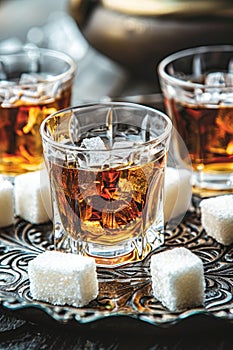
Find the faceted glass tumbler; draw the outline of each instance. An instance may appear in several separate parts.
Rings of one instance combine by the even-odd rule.
[[[164,177],[172,125],[171,121],[166,115],[159,111],[139,104],[115,102],[107,103],[90,104],[66,109],[58,112],[46,118],[42,124],[41,131],[45,160],[51,183],[54,217],[54,239],[55,249],[64,251],[93,256],[99,265],[111,267],[142,260],[150,251],[164,243],[164,215],[163,211],[164,201]]]
[[[39,130],[42,120],[51,114],[57,111],[70,106],[71,99],[73,88],[73,81],[76,68],[76,64],[69,56],[64,53],[51,50],[34,47],[29,47],[15,53],[0,55],[0,173],[5,176],[13,179],[15,175],[40,169],[43,160],[42,153],[42,144]]]
[[[217,46],[208,46],[196,47],[177,52],[163,59],[158,66],[158,71],[167,112],[173,122],[176,129],[187,147],[191,159],[193,172],[193,191],[203,197],[232,192],[233,188],[233,76],[233,45],[219,45]]]

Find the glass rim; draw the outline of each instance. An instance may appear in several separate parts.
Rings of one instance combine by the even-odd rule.
[[[49,76],[49,78],[38,82],[32,83],[30,83],[32,82],[19,84],[19,83],[14,84],[14,89],[15,87],[30,86],[37,86],[47,84],[53,82],[59,81],[64,79],[68,76],[70,77],[74,75],[75,71],[77,70],[77,66],[73,58],[68,54],[64,52],[57,50],[50,49],[38,47],[24,47],[18,51],[9,53],[1,54],[0,55],[0,62],[4,62],[4,60],[8,57],[30,57],[30,55],[35,55],[38,53],[43,55],[46,56],[60,59],[60,60],[65,62],[69,65],[68,69],[64,72]],[[7,85],[7,84],[3,86],[6,87],[10,86],[11,88],[11,84]],[[26,73],[28,72],[23,72]]]
[[[133,108],[140,108],[155,113],[164,119],[167,123],[162,134],[155,138],[146,142],[138,143],[135,142],[134,149],[139,149],[142,147],[152,144],[158,144],[171,135],[173,125],[171,120],[166,114],[161,111],[151,107],[144,105],[135,103],[127,102],[96,102],[92,103],[88,103],[69,107],[55,112],[44,119],[41,124],[40,129],[40,133],[43,141],[44,140],[54,147],[61,150],[68,150],[73,151],[99,153],[100,151],[106,153],[110,151],[127,150],[132,147],[120,147],[113,149],[98,149],[94,150],[92,149],[84,148],[74,145],[70,145],[62,144],[59,142],[52,140],[45,132],[45,127],[48,121],[53,118],[67,112],[71,112],[75,110],[81,110],[85,108],[93,108],[99,106],[107,107],[116,106],[123,106],[121,107],[127,106]]]
[[[157,70],[160,78],[165,80],[176,85],[187,87],[195,89],[196,88],[216,88],[216,85],[210,85],[198,83],[180,79],[175,77],[171,75],[166,72],[166,67],[171,63],[178,59],[183,58],[197,54],[201,54],[217,52],[226,52],[228,51],[233,53],[233,45],[229,44],[230,45],[209,45],[197,46],[175,52],[165,57],[159,62]],[[226,88],[233,87],[232,85],[225,87]],[[221,86],[221,88],[225,88]]]

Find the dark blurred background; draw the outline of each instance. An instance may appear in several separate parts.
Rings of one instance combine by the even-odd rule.
[[[233,44],[233,0],[139,0],[39,0],[0,0],[0,52],[15,50],[29,42],[39,46],[65,51],[75,59],[78,67],[72,104],[102,99],[108,96],[112,98],[137,98],[151,99],[155,101],[160,90],[157,72],[158,62],[167,55],[180,49],[207,44]]]

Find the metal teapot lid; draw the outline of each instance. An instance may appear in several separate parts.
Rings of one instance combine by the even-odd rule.
[[[232,1],[230,0],[142,0],[138,1],[132,0],[100,0],[103,6],[112,10],[129,14],[134,15],[151,16],[174,15],[180,15],[191,16],[195,15],[216,16],[230,16],[233,14]]]

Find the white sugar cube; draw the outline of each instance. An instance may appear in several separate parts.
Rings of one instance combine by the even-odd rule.
[[[45,251],[29,262],[28,267],[28,271],[30,286],[30,291],[33,299],[40,300],[51,303],[55,305],[71,305],[77,307],[81,307],[87,305],[92,300],[96,298],[98,294],[98,284],[95,259],[90,257],[86,257],[70,253],[65,253],[54,251]]]
[[[165,179],[164,202],[164,221],[167,222],[173,218],[175,218],[183,214],[184,215],[188,209],[190,205],[192,194],[191,175],[191,171],[184,169],[178,169],[167,166],[165,174]]]
[[[219,196],[205,199],[203,199],[200,204],[201,214],[201,219],[202,225],[205,230],[207,234],[215,239],[220,243],[226,245],[230,245],[233,241],[233,195],[223,195]]]
[[[7,180],[0,179],[0,227],[2,227],[9,226],[13,224],[14,216],[14,198],[13,185]]]
[[[202,260],[186,248],[180,247],[181,248],[176,248],[152,255],[150,264],[152,283],[152,289],[154,297],[160,301],[163,305],[173,312],[201,305],[204,303],[204,292],[205,286],[203,265]]]
[[[31,172],[24,174],[18,175],[15,179],[14,193],[15,199],[15,211],[16,215],[20,216],[24,219],[30,222],[35,224],[39,224],[47,222],[51,217],[51,204],[49,198],[49,184],[45,181],[43,181],[43,170],[39,171]],[[45,198],[46,199],[47,207],[45,204]]]

